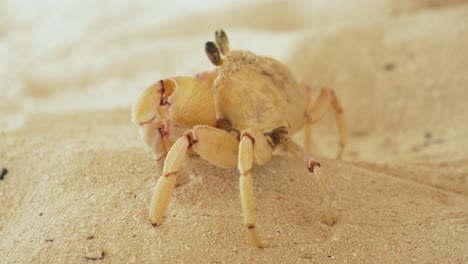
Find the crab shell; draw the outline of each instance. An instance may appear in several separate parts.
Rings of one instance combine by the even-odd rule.
[[[223,65],[219,68],[217,77],[212,87],[217,115],[217,119],[222,118],[229,121],[234,129],[241,131],[250,128],[259,128],[265,133],[270,132],[280,127],[286,127],[290,133],[294,133],[302,127],[305,118],[306,96],[304,89],[294,78],[289,70],[281,62],[268,57],[258,56],[248,51],[232,51],[226,54]]]

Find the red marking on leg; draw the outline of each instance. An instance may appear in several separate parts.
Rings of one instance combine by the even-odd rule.
[[[167,153],[163,153],[165,154],[161,156],[156,158],[156,159],[154,160],[159,161],[165,157]]]
[[[161,107],[163,105],[169,105],[170,107],[170,103],[166,100],[164,98],[166,91],[165,85],[163,80],[160,80],[159,82],[161,85],[161,90],[160,88],[161,96],[160,103]]]
[[[193,140],[193,136],[192,134],[193,132],[190,133],[185,133],[184,135],[187,139],[189,143],[188,148],[189,149],[199,141],[194,139]]]
[[[315,161],[310,161],[308,165],[308,169],[310,172],[314,172],[314,167],[316,166],[321,167],[321,164],[319,162]]]
[[[241,138],[245,136],[246,137],[248,137],[251,141],[253,146],[255,142],[255,138],[250,135],[249,133],[245,132],[241,135]]]
[[[165,90],[165,86],[163,80],[160,80],[161,90],[160,89],[161,94],[160,105],[164,105],[165,103],[164,104],[164,100],[163,97],[164,99]]]
[[[169,177],[170,176],[175,175],[179,172],[177,171],[173,172],[171,172],[164,175],[164,177]]]

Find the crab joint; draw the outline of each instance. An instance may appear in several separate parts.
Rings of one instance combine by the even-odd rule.
[[[314,167],[316,166],[321,167],[321,164],[318,162],[314,160],[310,160],[307,165],[309,171],[313,173],[314,171]]]
[[[274,145],[282,144],[286,142],[288,139],[288,130],[285,128],[287,127],[280,127],[276,129],[269,133],[265,134],[265,136],[270,137],[273,142]]]
[[[222,129],[226,131],[232,135],[236,138],[240,140],[241,135],[240,131],[233,127],[230,121],[226,119],[222,118],[218,118],[217,120],[216,118],[216,128],[218,128]]]
[[[252,144],[253,145],[254,145],[256,141],[254,137],[255,136],[253,136],[246,131],[245,131],[241,134],[241,138],[243,137],[247,137],[251,140]]]
[[[184,137],[186,138],[189,143],[188,148],[189,149],[198,142],[197,138],[196,140],[194,136],[194,132],[193,130],[189,130],[184,133]]]

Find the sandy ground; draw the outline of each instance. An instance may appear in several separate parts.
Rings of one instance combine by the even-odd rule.
[[[468,1],[353,1],[267,2],[230,4],[226,1],[188,6],[188,1],[162,3],[145,6],[138,2],[131,5],[116,1],[85,2],[53,1],[48,4],[30,4],[27,0],[0,4],[0,167],[9,171],[0,182],[0,263],[81,263],[102,251],[105,257],[95,261],[104,263],[217,262],[303,263],[468,263],[468,257],[468,48]],[[186,158],[163,225],[155,229],[147,222],[147,215],[152,189],[157,179],[157,167],[139,139],[136,125],[130,124],[130,105],[142,89],[163,77],[192,74],[212,67],[203,52],[204,41],[211,40],[213,29],[225,27],[233,47],[284,60],[298,78],[308,81],[315,88],[331,84],[342,100],[349,125],[349,145],[342,160],[335,160],[338,134],[331,114],[313,129],[314,153],[322,162],[322,173],[327,175],[332,183],[337,223],[332,227],[323,224],[319,189],[300,161],[280,152],[266,166],[254,168],[255,192],[258,226],[267,248],[259,249],[252,247],[242,224],[237,171],[217,168],[197,157]]]

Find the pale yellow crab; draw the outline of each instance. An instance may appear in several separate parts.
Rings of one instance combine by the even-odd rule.
[[[157,161],[165,160],[161,176],[156,184],[150,207],[149,220],[154,226],[161,223],[175,185],[177,176],[187,151],[192,151],[213,164],[223,168],[237,167],[240,173],[240,193],[245,225],[254,244],[259,248],[263,245],[255,227],[253,189],[251,171],[253,163],[263,165],[271,159],[274,150],[282,145],[294,156],[304,161],[308,169],[317,177],[326,207],[326,223],[331,226],[334,221],[329,186],[326,178],[318,174],[319,163],[289,137],[304,126],[306,130],[305,137],[306,150],[310,142],[309,137],[310,125],[321,119],[331,105],[335,111],[339,130],[340,148],[339,157],[343,151],[346,139],[346,125],[339,100],[331,89],[323,88],[310,104],[307,86],[295,80],[286,66],[274,59],[239,50],[230,51],[227,36],[223,30],[215,31],[215,42],[207,42],[205,46],[206,54],[214,65],[218,66],[216,70],[202,73],[195,77],[177,77],[160,80],[145,90],[133,105],[132,121],[139,125],[142,140],[153,149]]]

